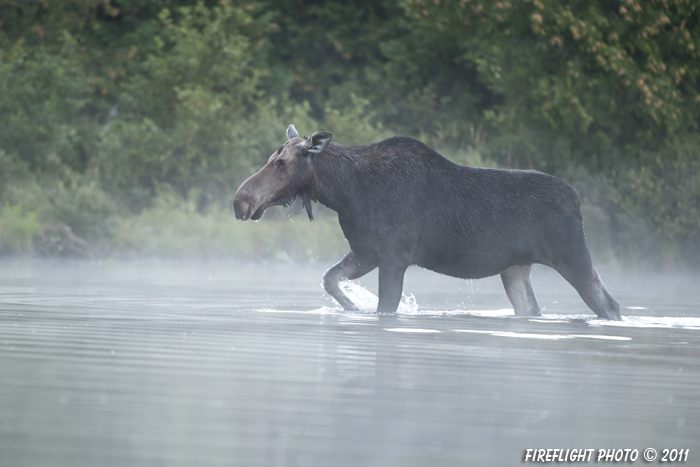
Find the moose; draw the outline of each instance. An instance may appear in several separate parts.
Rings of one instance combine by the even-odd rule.
[[[540,316],[540,309],[532,286],[530,274],[532,264],[543,264],[556,270],[575,288],[589,308],[602,319],[621,320],[620,306],[607,291],[592,263],[586,243],[578,194],[572,186],[553,176],[533,170],[504,170],[462,166],[452,162],[421,142],[410,137],[396,136],[374,144],[353,146],[332,143],[332,133],[319,131],[308,137],[300,137],[293,124],[286,131],[287,140],[269,159],[265,166],[245,181],[236,192],[233,203],[236,218],[243,221],[260,219],[266,209],[276,205],[288,206],[300,196],[309,219],[313,221],[312,202],[317,202],[337,212],[340,226],[352,250],[323,275],[324,289],[346,310],[356,310],[355,306],[339,286],[339,281],[357,279],[378,267],[378,314],[395,313],[401,300],[405,270],[414,265],[457,278],[476,279],[500,274],[506,292],[517,316]]]

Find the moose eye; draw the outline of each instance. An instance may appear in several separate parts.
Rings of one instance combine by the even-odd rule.
[[[276,162],[276,166],[279,167],[283,167],[285,164],[285,160],[282,159],[278,159]]]

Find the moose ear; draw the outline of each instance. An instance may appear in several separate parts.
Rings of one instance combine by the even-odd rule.
[[[291,124],[288,128],[286,132],[286,134],[289,140],[290,140],[295,137],[299,137],[299,135],[293,124]]]
[[[326,132],[316,132],[311,136],[310,141],[311,146],[307,149],[309,153],[319,154],[325,150],[331,141],[333,134]]]

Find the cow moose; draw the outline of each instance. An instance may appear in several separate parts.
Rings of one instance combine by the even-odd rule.
[[[476,168],[455,164],[421,142],[408,137],[393,137],[375,144],[354,146],[331,143],[332,133],[320,131],[309,137],[300,137],[292,124],[286,134],[288,139],[269,159],[265,166],[245,181],[236,192],[233,203],[236,218],[243,221],[260,219],[267,207],[278,205],[288,206],[299,196],[309,217],[313,221],[312,202],[318,202],[338,213],[339,223],[352,251],[324,274],[324,289],[347,311],[356,307],[339,286],[339,281],[357,279],[378,267],[378,314],[395,313],[401,298],[405,271],[411,264],[457,278],[476,279],[499,274],[517,316],[539,316],[540,312],[530,278],[531,264],[544,264],[558,271],[578,292],[584,301],[601,319],[621,320],[620,307],[607,291],[592,263],[586,243],[578,194],[573,187],[558,178],[537,171]]]

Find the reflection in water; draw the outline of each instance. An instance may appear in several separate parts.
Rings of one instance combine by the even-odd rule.
[[[0,450],[3,466],[151,465],[350,466],[521,465],[526,448],[691,448],[700,448],[700,296],[687,293],[698,278],[608,279],[607,284],[620,303],[630,304],[621,323],[597,320],[571,290],[543,288],[553,278],[546,276],[536,286],[545,314],[538,318],[514,317],[498,282],[467,283],[412,271],[405,288],[410,294],[395,317],[371,314],[373,294],[353,284],[345,287],[363,304],[364,312],[346,313],[334,306],[317,284],[325,267],[259,267],[205,263],[81,263],[13,262],[0,266]]]

